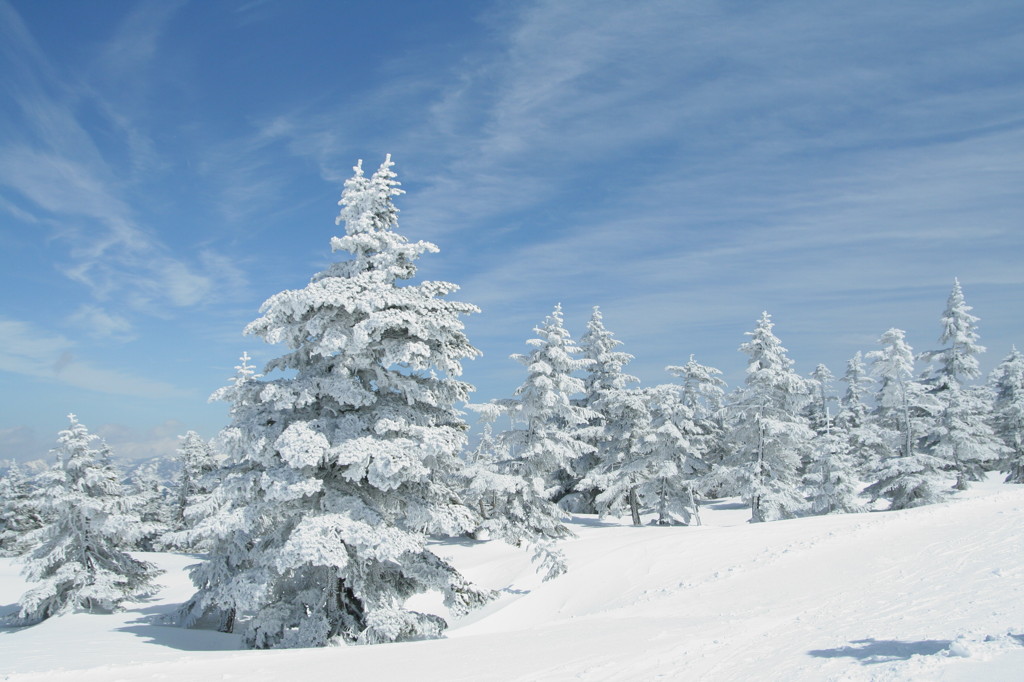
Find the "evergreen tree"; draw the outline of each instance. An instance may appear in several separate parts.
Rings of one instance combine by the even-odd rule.
[[[1014,347],[1011,352],[992,373],[991,384],[994,395],[993,415],[992,420],[995,431],[1005,447],[1001,470],[1007,474],[1005,482],[1024,484],[1024,356]]]
[[[34,491],[33,481],[27,478],[16,463],[12,463],[4,475],[0,477],[0,557],[11,557],[20,555],[31,549],[29,542],[29,533],[41,527],[44,523]]]
[[[172,512],[170,502],[170,494],[159,473],[159,459],[153,459],[138,465],[131,474],[128,482],[134,504],[131,512],[141,520],[145,529],[143,535],[136,541],[134,548],[143,551],[154,551],[163,547],[160,537],[168,531]]]
[[[689,410],[697,432],[688,439],[695,456],[704,462],[711,472],[724,463],[725,453],[724,435],[725,431],[725,419],[724,403],[726,384],[721,378],[722,372],[716,368],[699,364],[691,354],[688,362],[681,366],[666,366],[666,371],[682,379],[680,402]]]
[[[228,460],[216,497],[221,507],[201,524],[213,530],[211,562],[192,573],[199,591],[190,605],[190,621],[212,608],[225,614],[224,629],[245,620],[244,642],[255,648],[318,646],[337,640],[372,643],[438,636],[447,625],[440,617],[409,610],[404,603],[414,594],[437,589],[455,614],[486,602],[493,594],[472,587],[451,565],[427,548],[427,534],[458,535],[474,530],[478,519],[459,497],[461,459],[467,427],[455,405],[466,400],[472,387],[458,379],[464,360],[480,354],[466,339],[460,315],[477,312],[477,307],[444,298],[458,287],[444,282],[407,283],[416,273],[415,260],[438,247],[426,242],[411,242],[396,232],[397,212],[392,199],[400,193],[389,156],[369,179],[359,164],[345,185],[338,222],[345,224],[345,236],[332,239],[332,248],[351,255],[315,276],[306,288],[281,292],[264,302],[260,316],[245,331],[291,350],[267,364],[267,372],[280,371],[283,377],[256,379],[249,368],[219,395],[232,401],[232,422],[219,439]]]
[[[867,473],[873,471],[882,455],[887,452],[878,431],[870,418],[869,398],[874,380],[866,369],[861,352],[857,351],[847,364],[847,369],[840,381],[846,383],[847,387],[840,399],[839,410],[834,420],[837,431],[845,437],[847,442],[847,451],[851,456],[858,471]]]
[[[849,435],[840,427],[832,426],[827,406],[824,417],[824,431],[816,435],[812,443],[812,454],[803,479],[808,491],[811,514],[849,513],[862,511],[862,506],[858,500],[860,488],[857,478],[857,469],[854,459],[851,455]]]
[[[812,398],[806,411],[810,427],[818,434],[823,434],[831,430],[831,406],[837,399],[833,394],[834,376],[825,364],[818,364],[810,377],[810,385],[812,392]]]
[[[581,476],[585,476],[609,455],[608,449],[616,447],[605,432],[608,419],[606,412],[609,396],[633,383],[640,382],[637,378],[622,371],[634,356],[615,349],[623,343],[614,338],[612,333],[604,327],[602,315],[599,308],[595,306],[585,334],[579,341],[583,357],[591,361],[584,382],[584,397],[580,404],[596,413],[581,431],[581,439],[593,447],[593,452],[582,455],[575,469]],[[578,482],[575,487],[579,492],[574,494],[579,498],[577,504],[567,504],[564,499],[561,505],[573,511],[593,514],[596,510],[594,501],[600,490],[593,488],[580,488]]]
[[[879,436],[879,445],[883,450],[872,471],[875,481],[864,490],[875,499],[884,497],[890,500],[890,509],[902,509],[938,502],[942,477],[940,469],[943,461],[920,449],[921,434],[931,422],[939,408],[937,401],[920,383],[914,380],[914,357],[903,330],[892,328],[879,339],[884,349],[867,354],[871,369],[879,383],[872,420]]]
[[[799,471],[803,457],[809,452],[814,434],[802,412],[811,399],[811,390],[806,381],[793,371],[792,364],[780,342],[774,335],[770,316],[764,312],[754,331],[746,334],[752,338],[739,348],[750,357],[744,388],[739,389],[730,407],[729,442],[732,471],[738,490],[751,506],[751,523],[794,517],[806,507],[799,485],[800,479]]]
[[[514,427],[498,434],[497,439],[516,463],[519,475],[529,480],[537,479],[547,499],[557,502],[571,492],[584,473],[581,469],[586,465],[585,457],[595,451],[594,447],[581,439],[581,427],[598,416],[594,411],[574,403],[573,396],[584,391],[584,382],[572,374],[590,368],[592,360],[577,358],[577,349],[563,323],[561,306],[557,305],[541,326],[534,328],[539,337],[526,341],[534,349],[528,354],[516,354],[511,357],[526,367],[527,377],[515,393],[515,398],[494,401],[495,406],[510,417]]]
[[[181,443],[177,451],[180,463],[180,471],[174,498],[170,524],[173,531],[164,535],[164,541],[167,545],[190,551],[206,551],[210,549],[197,539],[192,531],[210,511],[209,507],[210,497],[217,484],[218,463],[212,446],[194,431],[189,431],[183,436],[178,436]],[[248,355],[242,357],[242,365],[247,367]]]
[[[34,549],[26,556],[23,573],[29,581],[41,583],[21,597],[19,620],[28,625],[75,609],[109,611],[118,608],[123,600],[141,597],[152,589],[151,581],[157,572],[152,564],[136,560],[124,551],[147,531],[133,512],[134,501],[126,500],[115,467],[106,460],[110,453],[73,415],[69,415],[70,427],[59,434],[56,465],[42,477],[39,500],[50,522],[35,532]]]
[[[708,468],[700,458],[694,441],[701,433],[692,418],[692,411],[683,403],[681,387],[674,385],[661,385],[643,389],[620,389],[607,395],[605,401],[609,442],[613,447],[607,449],[601,461],[584,482],[602,491],[596,499],[599,513],[603,516],[609,513],[619,515],[628,507],[634,525],[641,525],[641,511],[649,509],[657,513],[656,523],[663,525],[696,522],[699,526],[698,491],[701,476]]]
[[[467,485],[466,496],[478,511],[481,519],[479,527],[474,534],[478,539],[500,539],[515,547],[529,547],[532,551],[532,558],[545,581],[566,573],[567,567],[563,553],[554,547],[556,542],[573,535],[565,523],[569,514],[548,499],[543,476],[524,477],[521,461],[511,456],[499,440],[493,437],[491,423],[500,413],[494,404],[474,406],[486,421],[479,444],[471,454],[466,469]]]
[[[977,356],[986,349],[978,343],[976,325],[978,318],[970,313],[972,308],[966,304],[959,281],[955,280],[941,320],[943,329],[939,342],[949,346],[941,350],[923,353],[924,360],[938,360],[938,366],[927,381],[930,391],[940,404],[940,412],[925,437],[925,447],[957,472],[956,488],[962,490],[967,488],[970,481],[981,480],[986,467],[1000,458],[1001,444],[987,421],[989,406],[979,392],[963,385],[965,381],[976,379],[980,374]]]

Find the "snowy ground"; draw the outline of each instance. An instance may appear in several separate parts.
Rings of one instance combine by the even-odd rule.
[[[1024,680],[1024,486],[1006,486],[993,479],[945,504],[901,512],[822,517],[754,525],[745,524],[748,513],[732,500],[706,507],[703,528],[633,528],[584,517],[574,524],[579,537],[564,544],[571,572],[545,584],[533,575],[524,554],[498,543],[439,545],[476,582],[504,591],[499,601],[451,626],[446,639],[405,644],[288,651],[240,651],[236,636],[164,626],[158,620],[192,593],[182,569],[195,559],[168,554],[148,555],[166,569],[158,597],[111,615],[78,614],[52,619],[32,628],[0,629],[0,680],[284,680],[288,679],[463,680]],[[11,560],[0,560],[0,614],[12,611],[25,586]]]

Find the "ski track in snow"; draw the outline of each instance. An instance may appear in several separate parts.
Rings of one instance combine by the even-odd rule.
[[[498,601],[452,624],[446,639],[389,645],[284,651],[237,651],[238,637],[209,631],[183,630],[158,623],[192,592],[183,568],[196,559],[167,554],[154,557],[169,572],[157,580],[167,586],[153,600],[110,615],[76,614],[50,620],[32,628],[0,628],[0,680],[132,680],[209,679],[272,680],[309,678],[459,680],[839,680],[851,682],[903,680],[1024,680],[1024,486],[1006,486],[993,479],[947,503],[898,512],[830,516],[748,525],[747,511],[728,501],[707,505],[703,527],[632,527],[583,517],[574,526],[579,538],[563,543],[571,572],[545,584],[532,573],[526,553],[498,543],[437,543],[436,551],[452,558],[470,579],[503,592]],[[25,586],[11,561],[0,559],[0,614],[9,611]],[[416,603],[420,609],[436,608],[437,599],[426,595]]]

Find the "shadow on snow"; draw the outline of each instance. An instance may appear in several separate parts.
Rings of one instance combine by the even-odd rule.
[[[916,655],[935,655],[949,647],[951,640],[924,640],[918,641],[878,640],[870,638],[861,640],[853,640],[850,645],[831,649],[812,650],[807,653],[813,657],[828,658],[851,658],[858,659],[865,665],[890,662],[900,660],[907,660]]]

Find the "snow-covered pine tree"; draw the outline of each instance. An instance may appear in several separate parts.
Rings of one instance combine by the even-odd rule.
[[[681,403],[691,412],[691,419],[698,431],[688,438],[692,453],[706,465],[708,469],[701,484],[702,492],[714,495],[722,492],[719,487],[728,484],[728,477],[720,478],[717,474],[725,460],[725,414],[724,405],[726,382],[721,378],[722,372],[716,368],[697,363],[691,353],[687,364],[680,366],[666,366],[666,371],[682,379]]]
[[[615,349],[622,345],[604,325],[599,307],[595,306],[587,327],[587,332],[580,338],[580,347],[583,357],[592,361],[584,379],[584,396],[579,404],[597,413],[581,431],[581,438],[594,448],[594,452],[581,456],[575,469],[583,478],[609,454],[605,451],[612,446],[608,437],[604,432],[607,419],[604,410],[609,395],[639,381],[636,377],[625,373],[623,369],[633,359],[632,355]],[[572,493],[562,501],[562,506],[572,511],[587,513],[597,512],[594,501],[600,490],[591,488],[581,489],[577,481],[575,487],[578,492]]]
[[[548,499],[543,477],[526,478],[522,474],[522,463],[510,455],[499,440],[492,436],[492,423],[500,414],[500,410],[493,404],[471,406],[480,412],[484,423],[483,433],[477,446],[469,456],[465,472],[467,482],[465,495],[478,511],[481,519],[479,527],[474,534],[478,539],[500,539],[515,547],[529,547],[532,552],[532,559],[545,581],[566,573],[567,566],[563,553],[555,547],[555,542],[573,535],[565,522],[569,514]]]
[[[225,505],[202,525],[220,531],[211,565],[192,574],[199,591],[192,603],[193,616],[212,606],[245,623],[244,642],[255,648],[318,646],[334,641],[374,643],[438,636],[447,625],[442,618],[405,608],[408,597],[436,589],[455,614],[486,602],[493,594],[471,586],[451,565],[427,548],[427,534],[458,535],[474,530],[478,521],[456,492],[467,427],[455,405],[465,401],[472,387],[458,379],[464,360],[480,354],[467,340],[460,316],[479,311],[475,306],[445,299],[457,286],[444,282],[409,283],[420,255],[439,250],[432,243],[410,242],[396,231],[398,214],[392,199],[400,193],[389,156],[369,179],[359,163],[345,185],[338,222],[345,224],[345,236],[332,239],[332,249],[351,254],[315,276],[306,288],[281,292],[267,300],[246,332],[291,349],[267,365],[266,371],[284,374],[274,379],[240,378],[221,395],[233,400],[232,423],[220,438],[228,463],[218,497]]]
[[[11,557],[20,555],[29,550],[29,533],[41,527],[44,523],[34,491],[34,482],[25,476],[21,469],[16,463],[12,463],[4,475],[0,477],[0,557]]]
[[[151,582],[157,573],[154,565],[134,559],[126,551],[145,531],[145,527],[132,512],[134,503],[126,500],[116,469],[104,460],[110,451],[73,416],[69,414],[70,426],[59,433],[56,465],[40,478],[39,501],[50,522],[34,532],[33,550],[24,558],[23,574],[31,582],[40,583],[21,597],[18,620],[28,625],[75,609],[111,611],[125,600],[142,596],[152,590]]]
[[[879,443],[883,452],[876,462],[873,473],[874,482],[863,491],[874,499],[885,498],[889,500],[891,509],[903,509],[937,502],[940,498],[942,460],[920,449],[921,436],[939,409],[938,401],[927,392],[922,384],[914,380],[914,355],[903,330],[892,328],[883,334],[879,341],[883,349],[866,354],[872,370],[879,383],[871,421],[879,435]]]
[[[955,280],[941,320],[943,330],[939,342],[949,345],[944,349],[922,353],[922,359],[939,362],[926,381],[930,392],[939,402],[941,409],[927,433],[923,435],[926,449],[957,472],[956,489],[965,490],[971,481],[980,481],[986,468],[999,459],[1002,453],[1002,445],[988,422],[990,405],[980,392],[963,384],[980,376],[977,356],[986,350],[978,343],[977,324],[978,318],[969,312],[973,309],[966,304],[959,281]]]
[[[826,365],[818,364],[810,376],[810,384],[812,391],[812,398],[806,411],[810,427],[818,434],[822,434],[832,429],[831,415],[833,411],[832,406],[837,400],[833,393],[835,377]]]
[[[847,385],[839,404],[839,409],[834,420],[835,425],[846,437],[850,454],[858,471],[863,472],[872,471],[885,450],[878,431],[871,422],[869,398],[874,380],[867,371],[861,352],[857,351],[847,363],[847,369],[840,380]]]
[[[1014,346],[1010,353],[992,373],[990,383],[994,396],[992,422],[996,433],[1006,448],[1001,464],[1001,470],[1007,474],[1005,482],[1010,483],[1024,484],[1024,356]]]
[[[164,535],[164,541],[167,545],[190,551],[205,551],[209,548],[200,543],[194,545],[191,531],[210,510],[206,508],[210,496],[216,486],[219,466],[212,446],[197,433],[190,430],[184,436],[179,436],[180,444],[177,450],[180,464],[180,471],[175,492],[170,523],[173,532]],[[244,367],[248,359],[247,355],[241,360]]]
[[[824,430],[816,434],[812,443],[812,453],[803,480],[808,492],[811,514],[849,513],[862,511],[862,506],[858,499],[860,489],[855,462],[850,451],[850,439],[843,429],[833,425],[828,408],[826,406],[823,420]]]
[[[634,525],[641,525],[640,512],[648,509],[657,513],[656,523],[662,525],[700,523],[698,496],[701,476],[707,472],[707,466],[700,458],[696,440],[701,435],[692,412],[683,402],[681,386],[675,385],[660,385],[654,387],[638,389],[620,389],[606,395],[605,406],[610,447],[606,450],[600,463],[582,483],[602,490],[596,500],[599,513],[603,516],[609,513],[619,515],[628,507]]]
[[[160,476],[159,469],[160,459],[152,459],[138,465],[131,473],[128,480],[128,487],[131,492],[133,507],[130,511],[143,522],[145,530],[135,543],[134,548],[143,551],[153,551],[163,548],[159,538],[169,529],[172,512],[170,501],[170,492]]]
[[[573,396],[584,392],[584,382],[573,375],[589,368],[593,361],[577,357],[578,349],[564,326],[561,305],[556,305],[555,309],[534,332],[540,337],[526,341],[533,349],[529,354],[516,354],[511,357],[526,367],[527,377],[515,392],[516,398],[496,400],[494,405],[510,417],[514,426],[495,437],[517,464],[518,474],[528,480],[538,480],[543,486],[545,498],[557,503],[572,490],[584,472],[580,471],[585,456],[593,452],[595,448],[582,439],[580,429],[598,415],[591,409],[574,404]]]
[[[222,430],[217,437],[221,450],[233,454],[220,463],[216,476],[217,484],[208,495],[195,498],[186,511],[185,521],[191,527],[166,535],[166,543],[178,547],[201,547],[207,551],[206,561],[189,567],[191,579],[198,591],[181,607],[181,622],[187,627],[196,626],[205,616],[217,618],[217,630],[233,633],[237,615],[250,605],[253,590],[261,589],[266,580],[264,573],[255,563],[253,534],[267,522],[260,517],[264,511],[255,504],[263,493],[262,465],[245,454],[251,436],[248,430],[259,425],[262,413],[260,396],[263,386],[247,352],[243,353],[228,385],[217,390],[210,397],[210,401],[223,401],[230,404],[231,425]]]
[[[730,416],[729,431],[730,463],[737,488],[751,506],[751,522],[760,522],[793,517],[805,509],[806,504],[801,491],[799,470],[804,456],[809,452],[814,434],[802,413],[811,398],[811,390],[807,382],[792,370],[793,363],[772,330],[774,326],[768,313],[764,311],[754,331],[746,334],[752,338],[740,346],[740,350],[749,356],[745,385],[737,391],[729,407]]]

